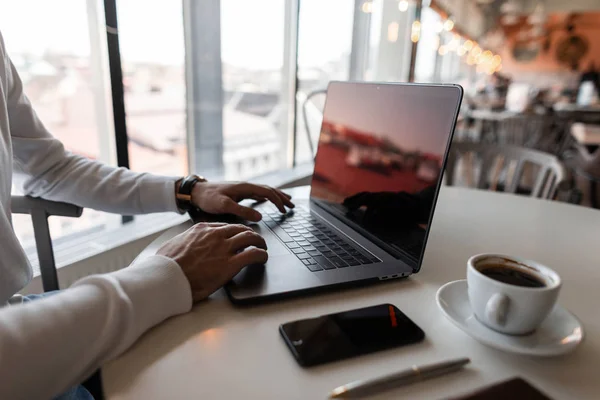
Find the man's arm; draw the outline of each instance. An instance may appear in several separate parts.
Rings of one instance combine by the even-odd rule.
[[[81,206],[109,212],[133,214],[167,211],[177,211],[175,200],[175,183],[178,178],[135,173],[123,168],[113,168],[66,151],[62,143],[51,135],[40,121],[23,91],[23,85],[14,66],[4,51],[2,39],[0,35],[0,62],[7,63],[7,103],[15,169],[18,179],[24,178],[22,186],[26,194],[51,200],[68,202]]]
[[[167,318],[190,310],[193,301],[201,301],[234,277],[245,266],[265,263],[268,259],[265,240],[248,226],[217,223],[200,223],[165,243],[159,250],[158,254],[117,272],[87,277],[79,281],[72,287],[52,296],[20,305],[0,308],[0,399],[23,399],[52,398],[81,381],[105,362],[119,355],[135,342],[143,332]]]
[[[50,297],[16,306],[11,306],[0,309],[0,398],[5,399],[19,399],[52,398],[82,381],[101,365],[124,351],[146,330],[173,315],[188,311],[192,304],[190,285],[178,263],[164,256],[153,256],[123,270],[110,274],[85,278],[70,288]]]

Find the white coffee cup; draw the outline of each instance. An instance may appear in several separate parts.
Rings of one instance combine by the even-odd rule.
[[[488,327],[498,332],[515,335],[523,335],[533,332],[551,312],[557,300],[561,285],[561,280],[558,274],[549,268],[537,262],[516,257],[493,254],[479,254],[468,259],[467,270],[468,295],[473,312],[478,320]],[[525,274],[544,285],[540,287],[530,287],[507,283],[492,278],[481,272],[492,266],[496,266]]]

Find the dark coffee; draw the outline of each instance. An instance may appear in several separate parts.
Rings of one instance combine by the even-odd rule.
[[[481,273],[486,276],[497,281],[513,285],[525,287],[537,288],[546,286],[546,283],[538,277],[521,270],[502,265],[487,265],[480,268]]]

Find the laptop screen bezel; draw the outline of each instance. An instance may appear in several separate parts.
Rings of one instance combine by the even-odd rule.
[[[413,273],[418,272],[421,268],[425,251],[431,228],[431,224],[434,216],[446,166],[449,152],[455,131],[463,96],[463,89],[460,85],[454,84],[430,84],[408,83],[349,82],[337,81],[331,81],[328,86],[327,92],[333,85],[351,85],[370,86],[381,87],[379,86],[417,87],[436,88],[442,90],[450,90],[455,91],[456,99],[456,107],[454,112],[451,130],[448,136],[445,150],[442,159],[441,172],[437,180],[433,203],[426,229],[423,244],[419,258],[416,260],[407,253],[399,250],[387,244],[382,240],[355,222],[344,216],[334,208],[327,205],[327,203],[318,198],[312,196],[312,190],[315,182],[314,173],[311,182],[310,202],[317,205],[322,209],[332,216],[345,224],[370,240],[376,245],[407,264],[413,269]],[[318,159],[318,155],[320,144],[320,134],[317,146],[317,152],[315,156],[315,167]],[[327,103],[330,99],[326,96],[324,108],[324,113],[327,108]]]

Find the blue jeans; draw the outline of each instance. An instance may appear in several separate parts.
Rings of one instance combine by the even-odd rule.
[[[81,385],[76,385],[60,395],[56,396],[53,400],[94,400],[93,396],[89,393],[87,389]],[[52,291],[41,294],[37,294],[33,295],[23,296],[23,303],[36,300],[49,296],[54,295],[60,291]]]

